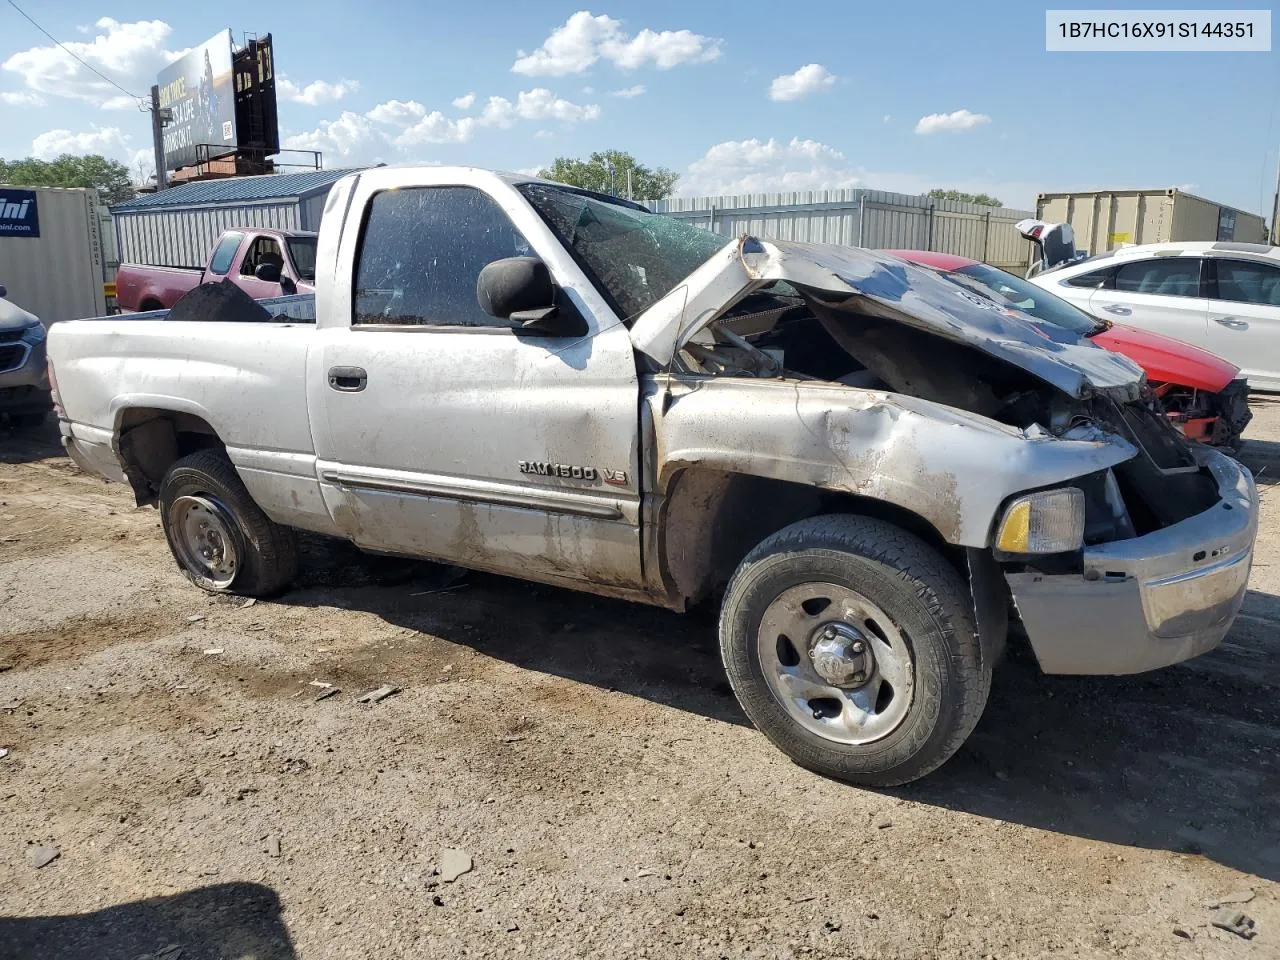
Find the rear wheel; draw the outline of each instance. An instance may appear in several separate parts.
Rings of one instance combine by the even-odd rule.
[[[243,485],[232,464],[219,452],[205,450],[175,461],[162,482],[159,500],[162,524],[170,549],[182,572],[196,585],[211,592],[226,592],[257,596],[271,595],[286,587],[296,573],[297,553],[292,531],[271,521],[259,508]]]
[[[891,786],[922,777],[947,760],[971,733],[985,706],[991,679],[991,665],[983,662],[969,592],[957,571],[923,541],[889,523],[861,516],[833,515],[801,521],[765,540],[741,563],[726,594],[720,622],[721,651],[731,684],[750,720],[800,766],[863,786]]]

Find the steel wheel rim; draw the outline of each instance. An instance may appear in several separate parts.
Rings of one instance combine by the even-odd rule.
[[[176,552],[185,569],[203,585],[213,589],[226,589],[233,583],[240,569],[241,553],[239,533],[229,512],[216,498],[206,495],[191,495],[177,498],[170,507],[169,527]]]
[[[878,605],[851,588],[828,582],[809,582],[783,590],[767,607],[757,630],[757,650],[762,673],[771,693],[792,719],[809,732],[833,742],[851,745],[870,744],[887,736],[901,725],[910,710],[914,692],[914,669],[909,646],[900,629]]]

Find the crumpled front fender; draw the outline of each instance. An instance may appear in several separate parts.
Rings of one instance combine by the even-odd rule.
[[[1105,435],[1096,440],[1063,440],[1043,434],[1036,436],[963,411],[900,394],[852,388],[830,383],[690,377],[673,380],[668,397],[652,396],[658,451],[658,490],[665,489],[671,477],[686,467],[702,467],[793,482],[893,503],[925,519],[951,544],[981,548],[989,546],[996,515],[1007,497],[1022,491],[1070,480],[1114,465],[1135,456],[1136,449],[1121,437]]]

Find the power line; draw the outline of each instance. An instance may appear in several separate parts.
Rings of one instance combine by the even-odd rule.
[[[7,0],[10,6],[63,51],[100,78],[130,97],[141,103],[143,99],[122,86],[116,81],[105,75],[73,52],[38,23],[12,0]]]

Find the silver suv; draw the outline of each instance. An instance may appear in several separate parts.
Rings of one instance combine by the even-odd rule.
[[[6,299],[7,290],[0,284],[0,418],[6,418],[13,427],[35,426],[42,422],[52,408],[46,363],[45,328],[39,319]]]

